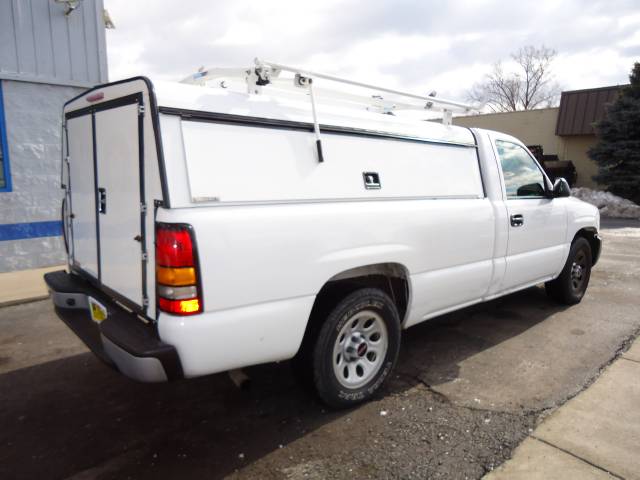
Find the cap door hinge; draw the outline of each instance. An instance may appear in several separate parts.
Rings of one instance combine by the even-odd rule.
[[[139,115],[143,116],[145,113],[145,108],[144,104],[139,104],[138,107],[138,111]]]

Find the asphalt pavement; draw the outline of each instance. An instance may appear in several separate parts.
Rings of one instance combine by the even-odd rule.
[[[397,372],[377,399],[351,411],[329,412],[315,397],[296,384],[288,362],[246,369],[252,381],[248,390],[239,390],[224,374],[166,384],[138,384],[103,366],[58,320],[48,300],[0,308],[0,478],[14,479],[50,478],[99,479],[229,478],[479,478],[502,463],[553,411],[596,381],[602,371],[625,351],[640,331],[640,222],[618,221],[603,225],[604,244],[602,257],[592,274],[589,289],[581,304],[569,308],[553,303],[539,286],[435,319],[405,331]]]

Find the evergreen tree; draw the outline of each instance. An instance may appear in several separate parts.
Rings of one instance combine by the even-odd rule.
[[[622,89],[621,93],[615,102],[609,107],[604,119],[596,127],[596,131],[599,141],[587,154],[597,163],[599,172],[593,179],[600,184],[604,185],[608,191],[640,204],[640,63],[636,62],[630,76],[630,85]]]

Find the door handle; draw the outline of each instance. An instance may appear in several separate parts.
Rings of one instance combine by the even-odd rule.
[[[380,177],[377,172],[363,172],[364,185],[366,189],[381,189]]]
[[[510,220],[511,226],[516,227],[522,226],[524,223],[524,218],[522,214],[516,214],[510,216]]]
[[[99,188],[98,191],[98,195],[99,199],[98,204],[98,212],[104,214],[106,214],[106,189],[104,188]]]

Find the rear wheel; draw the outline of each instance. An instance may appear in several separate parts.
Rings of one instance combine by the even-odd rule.
[[[368,288],[355,291],[339,302],[331,311],[319,331],[313,348],[312,363],[314,387],[322,400],[327,404],[335,408],[346,408],[370,399],[381,386],[395,365],[400,347],[400,322],[397,310],[392,300],[383,292],[377,289]]]
[[[559,302],[570,305],[579,303],[584,295],[589,282],[592,263],[592,254],[589,242],[584,237],[578,237],[573,242],[565,265],[559,277],[552,281],[546,283],[545,287],[547,294]]]

